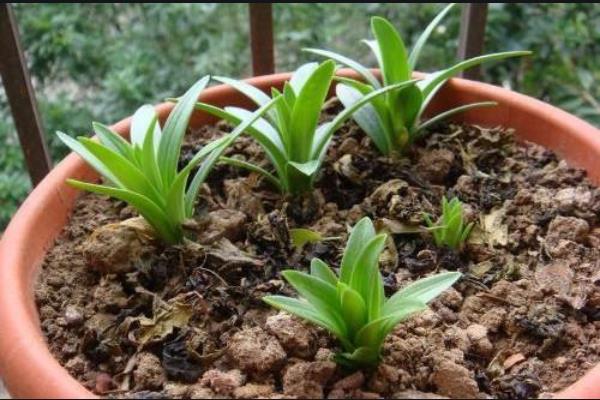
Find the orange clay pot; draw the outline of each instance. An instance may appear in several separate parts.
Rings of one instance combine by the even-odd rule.
[[[10,394],[15,397],[36,398],[92,398],[96,397],[67,372],[50,353],[41,330],[33,290],[39,269],[46,252],[67,222],[78,192],[65,184],[65,179],[72,178],[94,181],[99,177],[81,158],[71,153],[33,190],[11,221],[0,242],[0,374]],[[456,116],[455,120],[483,126],[500,126],[514,128],[520,138],[540,144],[554,151],[573,166],[586,169],[592,181],[600,185],[600,131],[587,123],[561,110],[529,97],[487,84],[453,78],[440,93],[431,106],[430,111],[439,111],[470,102],[489,100],[499,102],[498,106],[473,110]],[[600,364],[592,369],[583,378],[555,396],[570,398],[600,398]],[[227,105],[250,106],[246,98],[230,87],[222,85],[207,89],[201,96],[202,101],[222,106]],[[286,73],[253,78],[247,81],[266,91],[272,86],[280,88],[291,75]],[[215,121],[208,115],[198,112],[192,117],[191,126],[196,127]],[[129,117],[111,127],[120,134],[127,136],[130,128]],[[169,102],[155,107],[163,122],[173,107]],[[355,77],[355,73],[345,70],[341,74]]]

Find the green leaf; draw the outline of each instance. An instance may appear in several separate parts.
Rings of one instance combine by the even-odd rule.
[[[291,114],[289,130],[291,143],[291,159],[299,163],[309,161],[310,153],[315,132],[323,103],[328,93],[335,68],[335,63],[331,60],[323,63],[317,67],[311,75],[306,78],[299,92],[297,92],[297,97]],[[293,77],[290,83],[296,92]]]
[[[312,76],[319,66],[319,64],[315,62],[311,62],[301,66],[293,73],[291,78],[289,84],[296,96],[300,93],[306,82],[310,76]]]
[[[260,107],[268,103],[271,99],[269,96],[259,89],[245,82],[225,77],[216,76],[212,78],[217,81],[231,86],[243,94],[250,99],[256,104]]]
[[[293,246],[299,249],[303,248],[307,243],[317,243],[323,240],[323,236],[318,232],[303,228],[294,228],[289,230],[290,235]]]
[[[415,299],[411,299],[402,302],[400,309],[390,313],[384,314],[384,316],[369,323],[362,328],[357,334],[354,343],[357,347],[370,347],[379,348],[381,344],[392,328],[400,322],[408,318],[415,313],[423,310],[427,308],[426,304]]]
[[[312,306],[304,301],[279,295],[263,296],[263,301],[272,306],[278,309],[297,316],[326,329],[335,335],[346,346],[351,346],[349,342],[347,341],[345,329],[343,329],[333,320],[326,315],[320,313]]]
[[[312,151],[313,157],[318,156],[320,158],[323,156],[326,149],[326,144],[328,144],[331,137],[338,128],[359,109],[377,97],[382,95],[388,92],[412,85],[417,81],[415,80],[405,82],[388,86],[374,91],[362,97],[362,99],[354,103],[353,105],[341,112],[331,121],[322,125],[323,129],[317,139]]]
[[[337,296],[337,291],[334,286],[318,278],[305,273],[293,270],[286,270],[282,272],[283,277],[297,290],[301,297],[305,298],[317,311],[319,314],[323,314],[327,316],[337,324],[342,332],[347,332],[345,324],[339,309],[339,302]]]
[[[118,180],[119,185],[122,187],[144,195],[160,206],[164,206],[164,200],[160,194],[136,165],[118,153],[89,138],[81,137],[80,142],[89,152],[102,161],[106,168],[110,170]]]
[[[290,109],[294,107],[293,106],[296,100],[296,94],[295,94],[293,89],[289,82],[285,82],[284,84],[283,91],[284,98],[287,105]]]
[[[361,42],[367,45],[375,56],[379,66],[379,69],[382,70],[382,66],[383,64],[382,60],[381,53],[377,40],[370,40],[365,39],[361,40]]]
[[[145,139],[151,127],[153,130],[153,134],[158,136],[161,132],[157,132],[157,120],[158,120],[156,112],[153,106],[149,105],[145,105],[137,109],[131,120],[130,137],[132,145],[143,146]]]
[[[285,96],[283,101],[278,102],[275,107],[275,112],[274,123],[278,130],[277,133],[278,137],[282,143],[282,151],[286,157],[291,153],[291,144],[289,128],[292,107],[295,103],[295,95],[288,81],[283,84],[288,88],[287,92],[288,94],[287,99],[291,99],[291,103],[289,103]],[[276,88],[272,88],[272,93],[273,97],[281,94]]]
[[[480,102],[472,103],[453,108],[449,110],[443,112],[429,119],[425,122],[416,127],[417,132],[421,131],[451,116],[468,110],[477,108],[481,107],[485,107],[496,106],[498,103],[491,101]]]
[[[158,165],[155,146],[159,143],[156,139],[157,135],[160,135],[160,128],[157,129],[158,121],[156,118],[153,123],[149,127],[148,133],[144,139],[142,146],[141,165],[143,170],[153,185],[161,191],[163,187],[162,177]]]
[[[171,186],[168,190],[166,197],[166,210],[167,214],[171,220],[180,225],[187,218],[191,216],[186,213],[186,205],[185,200],[186,188],[186,184],[190,173],[189,169],[184,169],[177,174],[177,175]]]
[[[66,182],[75,188],[113,197],[126,202],[135,208],[157,232],[163,239],[172,244],[179,242],[182,237],[182,232],[176,227],[172,226],[168,217],[159,206],[143,195],[136,193],[126,189],[115,188],[68,179]]]
[[[246,169],[252,172],[258,173],[264,177],[280,191],[283,191],[283,187],[279,180],[273,175],[264,169],[258,166],[245,161],[240,159],[222,156],[219,158],[219,162],[220,162],[234,166],[240,168]]]
[[[368,217],[364,217],[354,226],[350,234],[341,262],[340,277],[340,281],[344,283],[349,284],[359,257],[363,250],[366,243],[370,241],[376,234],[372,221]]]
[[[400,290],[387,300],[384,306],[383,313],[385,315],[395,312],[401,303],[408,300],[413,300],[427,304],[445,290],[452,286],[462,275],[460,272],[448,272],[435,275],[427,278],[421,279]]]
[[[242,121],[231,133],[226,136],[216,145],[211,149],[210,153],[200,167],[193,178],[188,188],[185,199],[186,209],[186,214],[189,218],[193,215],[194,203],[200,189],[208,174],[230,144],[236,139],[276,103],[282,100],[281,95],[278,98],[272,99]],[[193,162],[197,161],[193,159],[186,168],[193,168]]]
[[[399,34],[390,22],[383,18],[374,16],[371,20],[371,25],[372,31],[377,41],[381,57],[381,67],[384,80],[384,85],[388,85],[403,82],[409,80],[411,73],[407,58],[407,52],[404,44]]]
[[[131,146],[128,142],[119,135],[111,130],[110,128],[102,124],[96,122],[92,122],[93,129],[97,136],[99,140],[103,145],[120,154],[124,157],[128,159],[133,162],[134,158]]]
[[[349,368],[363,367],[367,367],[375,365],[379,360],[379,348],[371,346],[366,346],[364,347],[360,347],[356,349],[352,352],[347,352],[336,354],[335,359],[336,362]]]
[[[380,275],[379,268],[379,257],[385,246],[387,234],[379,234],[362,244],[363,247],[359,254],[351,276],[349,286],[358,292],[365,300],[371,315],[379,314],[379,311],[383,305],[381,296],[376,285],[378,281],[372,278]]]
[[[340,300],[342,316],[349,330],[349,337],[352,341],[354,334],[360,330],[360,328],[366,324],[368,315],[367,306],[359,293],[347,285],[339,281],[337,284],[338,295]]]
[[[62,132],[58,131],[57,135],[62,142],[81,157],[108,181],[113,184],[122,186],[119,180],[105,164],[85,147],[83,144]]]
[[[467,69],[481,64],[485,62],[495,61],[512,57],[523,56],[533,54],[529,51],[512,51],[508,52],[493,53],[476,57],[460,62],[453,66],[443,70],[431,74],[421,81],[416,84],[423,91],[423,96],[426,100],[424,106],[428,104],[428,96],[433,89],[453,76]]]
[[[310,48],[302,49],[308,52],[329,58],[334,60],[354,70],[362,76],[372,87],[376,89],[381,88],[381,85],[379,81],[371,72],[368,68],[357,62],[349,58],[334,52],[325,50]]]
[[[313,160],[308,162],[303,163],[299,163],[291,161],[288,162],[288,167],[292,166],[291,167],[302,174],[308,177],[312,177],[318,169],[319,165],[320,164],[318,160]]]
[[[410,131],[420,114],[423,102],[423,96],[421,91],[415,86],[411,86],[402,90],[395,99],[396,113],[399,117],[401,126],[395,126],[394,131],[398,131],[405,127]]]
[[[408,62],[411,68],[414,69],[418,60],[423,47],[429,38],[431,34],[437,26],[450,10],[454,7],[456,3],[451,3],[443,9],[429,24],[419,37],[412,50],[409,57]]]
[[[330,267],[324,262],[318,258],[313,258],[311,262],[310,274],[334,286],[338,285],[337,284],[337,277]]]
[[[356,111],[353,116],[358,125],[367,133],[381,153],[385,154],[389,154],[391,145],[389,141],[391,134],[388,130],[389,129],[383,121],[381,116],[372,104],[366,104]],[[336,85],[336,95],[345,108],[349,108],[364,96],[357,89],[343,84]]]
[[[286,156],[278,134],[270,124],[271,129],[265,127],[267,125],[259,124],[265,131],[257,129],[254,125],[249,126],[246,130],[263,148],[277,171],[278,176],[283,176],[285,172]],[[243,114],[237,110],[234,114],[223,109],[204,103],[197,103],[196,108],[207,112],[233,124],[239,124],[243,119]],[[281,103],[277,101],[276,105]],[[244,113],[244,116],[248,114]]]
[[[158,156],[158,163],[165,185],[173,181],[177,172],[177,165],[179,158],[182,141],[187,129],[194,108],[200,94],[208,84],[210,77],[206,76],[194,84],[184,95],[175,106],[171,112],[165,124],[160,142]]]

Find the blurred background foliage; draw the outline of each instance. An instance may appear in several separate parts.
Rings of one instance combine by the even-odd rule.
[[[248,4],[178,4],[16,4],[14,8],[27,57],[52,157],[58,162],[67,150],[57,142],[54,132],[59,129],[76,136],[89,133],[92,120],[111,123],[131,114],[140,104],[160,102],[166,97],[180,94],[192,83],[205,73],[247,78],[251,71],[248,37]],[[485,80],[547,101],[600,126],[600,87],[594,83],[600,81],[600,5],[591,3],[501,4],[490,4],[486,37],[486,52],[522,49],[532,49],[536,54],[528,59],[514,60],[486,67],[484,73]],[[300,63],[312,59],[300,49],[307,46],[328,48],[373,64],[367,48],[359,40],[369,36],[369,16],[383,15],[397,26],[409,46],[444,4],[388,4],[384,3],[342,4],[274,4],[277,71],[292,70]],[[0,88],[0,155],[0,231],[31,188],[3,89]],[[455,61],[461,9],[457,7],[436,30],[424,52],[418,69],[429,72]]]

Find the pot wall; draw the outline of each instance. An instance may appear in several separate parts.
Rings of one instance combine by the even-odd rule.
[[[64,183],[67,177],[93,181],[99,177],[77,155],[70,154],[33,190],[11,221],[0,242],[0,373],[8,390],[14,397],[37,398],[94,398],[93,394],[87,390],[64,369],[49,352],[41,331],[33,294],[35,279],[46,251],[65,225],[78,193]],[[429,111],[438,111],[469,102],[492,100],[500,103],[496,107],[477,109],[458,115],[454,120],[485,126],[501,126],[514,128],[520,138],[535,142],[553,150],[572,165],[586,169],[593,182],[600,184],[600,131],[576,117],[540,101],[490,85],[454,78],[440,92]],[[600,366],[596,366],[583,378],[558,396],[574,398],[600,398]],[[230,87],[218,86],[205,90],[200,100],[217,105],[251,106],[250,102]],[[281,88],[289,73],[252,78],[249,82],[264,90],[273,86]],[[214,118],[199,112],[193,115],[190,125],[195,126],[213,122]],[[129,117],[111,127],[122,135],[128,136],[130,121]],[[166,103],[156,106],[162,122],[167,116],[174,105]],[[355,77],[354,73],[344,69],[340,74]]]

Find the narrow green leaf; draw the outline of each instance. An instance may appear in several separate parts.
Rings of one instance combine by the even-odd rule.
[[[288,99],[293,97],[294,101],[289,105],[285,97],[275,105],[273,112],[274,115],[273,120],[273,124],[277,129],[277,135],[282,144],[282,152],[287,155],[290,154],[290,149],[291,145],[290,138],[289,127],[291,115],[291,111],[295,102],[295,95],[288,82],[283,83],[288,89]],[[273,98],[277,96],[285,96],[276,88],[271,88],[271,93]]]
[[[165,185],[173,181],[177,172],[177,165],[179,158],[182,141],[187,129],[194,108],[200,94],[208,84],[210,77],[206,76],[194,84],[177,103],[171,112],[165,124],[160,142],[158,156],[158,163]]]
[[[102,160],[97,157],[92,153],[81,143],[63,132],[57,131],[57,135],[62,142],[81,157],[108,181],[114,185],[123,186],[119,180],[105,164]]]
[[[271,125],[272,130],[267,129],[264,131],[260,130],[253,126],[249,126],[246,130],[250,136],[254,138],[264,149],[276,170],[279,177],[284,176],[286,160],[285,149],[282,149],[283,145],[280,145],[281,141],[277,133]],[[203,103],[197,103],[196,108],[207,112],[233,124],[239,124],[243,119],[241,113],[232,114],[232,113],[218,107]]]
[[[379,347],[365,346],[356,349],[352,352],[347,352],[336,354],[335,361],[349,368],[366,367],[374,366],[379,360]]]
[[[130,138],[132,145],[136,145],[142,147],[151,127],[154,131],[153,134],[160,134],[154,130],[156,130],[157,122],[158,117],[154,108],[152,105],[143,105],[142,107],[138,108],[132,117],[130,132]]]
[[[373,308],[373,313],[378,313],[381,299],[378,295],[377,288],[368,286],[377,282],[371,278],[380,274],[379,269],[379,257],[385,246],[387,234],[379,234],[362,244],[363,247],[359,254],[351,276],[349,286],[356,291],[366,300],[366,304],[369,309]]]
[[[372,104],[366,104],[356,111],[353,116],[358,125],[367,133],[380,152],[384,154],[389,154],[391,144],[389,139],[392,134],[388,131],[389,127],[382,120],[381,116]],[[357,89],[343,84],[336,85],[336,95],[345,108],[349,108],[355,103],[360,100],[363,96]]]
[[[292,161],[288,162],[288,167],[292,166],[295,170],[308,177],[312,177],[318,169],[319,165],[319,161],[317,160],[313,160],[305,163],[300,163],[294,162]]]
[[[351,341],[355,334],[366,324],[368,315],[366,303],[358,292],[354,290],[347,285],[341,282],[337,282],[337,287],[339,299],[341,306],[342,315],[349,331],[349,337]]]
[[[417,126],[416,129],[417,132],[421,131],[451,116],[468,110],[477,108],[481,107],[485,107],[496,106],[498,103],[491,101],[480,102],[472,103],[453,108],[449,110],[443,112],[429,119],[425,122]]]
[[[312,153],[313,157],[318,155],[320,159],[326,149],[326,145],[335,131],[349,118],[359,109],[377,97],[382,95],[388,92],[412,85],[417,81],[415,80],[405,82],[388,86],[374,91],[363,97],[348,108],[346,108],[335,117],[334,120],[324,124],[327,128],[322,130],[316,141],[315,139],[316,144],[313,147]]]
[[[171,221],[179,224],[183,223],[188,216],[186,212],[185,196],[186,192],[186,184],[190,173],[189,169],[184,169],[179,172],[168,190],[166,197],[166,211]]]
[[[336,288],[332,285],[318,278],[305,273],[293,270],[284,270],[281,275],[298,291],[300,296],[304,298],[316,309],[318,313],[326,315],[338,325],[343,332],[347,332],[346,326],[340,312]]]
[[[404,44],[400,36],[397,31],[390,22],[383,18],[374,16],[371,20],[371,28],[378,44],[381,56],[382,68],[382,72],[384,80],[384,85],[388,85],[403,82],[410,79],[411,72],[407,57],[407,52]]]
[[[349,58],[334,52],[325,50],[310,48],[306,48],[302,50],[325,57],[332,59],[352,69],[361,75],[373,88],[378,89],[382,87],[379,81],[371,72],[368,68],[357,62]]]
[[[419,37],[412,50],[409,56],[408,62],[411,68],[414,69],[418,60],[423,47],[424,47],[431,34],[446,15],[455,5],[457,3],[450,3],[433,19]]]
[[[357,334],[354,343],[357,347],[371,347],[379,349],[383,341],[389,332],[389,327],[393,327],[398,323],[408,318],[415,313],[423,310],[427,308],[426,304],[415,299],[411,299],[402,302],[399,310],[396,310],[392,313],[383,314],[385,316],[370,322],[361,329]]]
[[[133,162],[134,158],[131,146],[129,143],[118,134],[114,132],[108,127],[102,124],[96,122],[92,122],[93,129],[99,140],[103,145],[122,155],[123,156]]]
[[[330,267],[324,262],[318,258],[313,258],[311,262],[310,272],[312,276],[319,278],[328,283],[336,287],[338,279],[336,275]]]
[[[279,180],[273,175],[264,169],[258,166],[245,161],[240,159],[221,156],[218,161],[227,164],[240,168],[246,169],[252,172],[258,173],[268,180],[272,185],[280,191],[283,191],[283,187]]]
[[[305,162],[309,160],[311,150],[315,131],[321,111],[322,106],[328,93],[330,85],[335,69],[335,63],[331,59],[318,66],[311,75],[306,78],[299,92],[297,92],[297,97],[291,114],[289,130],[291,144],[290,153],[291,159],[297,162]],[[293,77],[289,84],[294,87]]]
[[[130,161],[118,153],[89,138],[82,137],[79,142],[91,153],[97,158],[103,161],[103,163],[117,178],[119,183],[122,187],[144,195],[160,206],[164,206],[164,200],[156,188],[150,182],[138,167]]]
[[[289,82],[285,82],[284,84],[283,91],[284,98],[287,105],[290,109],[294,106],[296,99],[296,94],[295,94],[293,89]]]
[[[67,183],[76,188],[116,198],[126,202],[135,208],[166,242],[173,244],[179,242],[182,238],[182,232],[175,227],[171,225],[168,217],[159,206],[143,195],[136,193],[126,189],[115,188],[68,179]]]
[[[301,250],[307,243],[317,243],[323,240],[323,236],[318,232],[303,228],[294,228],[289,230],[291,241],[293,246]]]
[[[293,73],[291,78],[289,84],[296,96],[298,96],[305,84],[309,77],[312,76],[319,66],[319,64],[315,62],[311,62],[301,66]]]
[[[231,86],[243,94],[250,99],[256,104],[260,107],[269,102],[271,99],[269,96],[259,89],[243,81],[233,79],[219,76],[216,76],[212,78],[217,81]]]
[[[381,58],[381,53],[377,40],[370,40],[365,39],[361,40],[361,42],[367,45],[375,56],[379,66],[380,71],[382,71],[383,67],[382,56]]]
[[[155,136],[160,135],[160,128],[157,129],[158,124],[158,120],[154,119],[153,123],[149,127],[148,132],[144,139],[142,146],[142,151],[141,162],[142,168],[151,182],[161,193],[163,188],[162,177],[158,165],[155,147],[158,143]]]
[[[206,156],[206,160],[202,164],[196,173],[191,182],[186,193],[186,197],[185,201],[186,207],[186,214],[189,218],[193,215],[194,205],[196,198],[201,187],[212,168],[228,147],[235,140],[269,110],[273,105],[282,100],[281,95],[278,98],[272,99],[238,124],[235,129],[216,145],[212,143],[214,147],[211,150],[210,154]],[[193,168],[192,162],[197,162],[194,158],[187,167]]]
[[[376,234],[372,221],[368,217],[364,217],[354,226],[351,232],[341,261],[340,281],[349,285],[358,259],[364,248],[365,244],[369,242]]]
[[[387,300],[384,306],[383,314],[386,315],[397,311],[397,305],[406,300],[415,300],[427,304],[445,290],[452,286],[462,275],[460,272],[448,272],[435,275],[427,278],[421,279],[411,284],[400,290]]]
[[[460,62],[453,66],[441,71],[437,72],[431,74],[421,81],[416,84],[422,90],[424,99],[427,99],[429,94],[435,87],[444,82],[453,76],[467,69],[481,64],[485,62],[495,61],[512,57],[524,56],[532,54],[530,51],[512,51],[508,52],[493,53],[476,57]]]
[[[275,295],[263,297],[263,301],[276,308],[297,316],[324,328],[332,333],[347,346],[351,346],[346,338],[346,331],[326,315],[320,313],[312,306],[304,301],[292,298]]]

